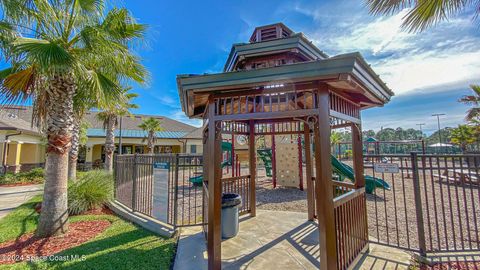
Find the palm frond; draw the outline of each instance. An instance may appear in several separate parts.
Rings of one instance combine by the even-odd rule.
[[[472,120],[480,117],[480,108],[476,107],[474,108],[472,108],[467,111],[467,114],[465,118],[468,121],[472,121]]]
[[[438,22],[446,20],[450,17],[455,15],[462,11],[469,5],[473,5],[475,1],[469,0],[430,0],[426,1],[410,0],[366,0],[366,4],[371,14],[378,15],[389,15],[397,13],[406,8],[410,8],[410,10],[403,19],[402,27],[411,32],[422,31],[429,27],[437,24]],[[480,11],[480,2],[476,1],[476,6],[474,19],[478,18],[478,15]]]
[[[29,38],[18,38],[13,42],[15,52],[21,54],[27,54],[30,61],[37,64],[42,70],[47,71],[51,71],[55,72],[60,71],[65,71],[73,64],[74,60],[70,53],[56,43],[45,40]]]
[[[5,104],[14,104],[19,102],[23,102],[32,96],[34,93],[33,89],[35,85],[36,81],[36,72],[34,67],[30,67],[22,70],[14,71],[11,69],[3,70],[1,76],[5,78],[1,82],[0,93]]]

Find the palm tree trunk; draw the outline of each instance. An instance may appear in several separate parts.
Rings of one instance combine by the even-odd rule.
[[[79,147],[79,141],[80,123],[80,119],[76,116],[75,118],[74,116],[72,135],[71,148],[69,154],[68,178],[70,180],[76,181],[77,162]]]
[[[105,157],[105,161],[104,168],[109,172],[113,172],[113,154],[115,149],[115,145],[114,143],[115,137],[114,133],[115,127],[116,117],[112,115],[113,116],[109,116],[107,124],[106,132],[105,151],[104,149]]]
[[[153,139],[154,141],[153,135],[151,133],[153,132],[149,132],[148,140],[148,144],[147,148],[148,148],[150,154],[154,154],[154,144]]]
[[[48,141],[46,163],[45,181],[43,199],[39,223],[37,228],[36,235],[40,237],[46,237],[66,232],[68,228],[68,202],[67,198],[68,154],[70,149],[71,137],[71,130],[73,122],[73,96],[76,90],[73,78],[68,75],[54,75],[50,82],[48,89],[49,98],[46,105],[47,111],[47,137]]]

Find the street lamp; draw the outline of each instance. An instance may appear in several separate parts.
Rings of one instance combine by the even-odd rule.
[[[432,116],[436,116],[437,118],[438,132],[440,147],[441,150],[443,148],[442,143],[441,131],[440,124],[440,116],[444,116],[446,114],[442,113],[438,113],[436,114],[432,114]]]
[[[421,132],[421,139],[423,139],[423,133],[422,126],[427,124],[423,123],[419,123],[421,124],[415,124],[420,127],[419,128]]]

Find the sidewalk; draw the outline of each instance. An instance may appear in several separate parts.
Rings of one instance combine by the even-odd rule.
[[[43,185],[30,185],[26,186],[6,187],[0,187],[0,219],[7,215],[10,212],[20,205],[27,201],[35,195],[40,194],[43,189]]]

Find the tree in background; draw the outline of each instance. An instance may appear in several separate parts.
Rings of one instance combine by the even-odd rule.
[[[480,1],[462,0],[445,0],[441,1],[431,0],[414,1],[408,0],[398,0],[394,1],[388,0],[365,0],[371,14],[378,15],[389,15],[397,13],[406,8],[410,9],[407,14],[403,18],[403,22],[402,27],[412,32],[417,31],[422,31],[429,27],[433,26],[442,21],[445,21],[473,7],[474,12],[473,19],[478,20],[480,13]]]
[[[147,132],[147,136],[143,139],[143,141],[147,140],[147,149],[150,154],[154,154],[154,146],[157,140],[157,135],[156,133],[163,130],[161,126],[161,125],[160,121],[152,117],[150,117],[142,122],[138,127]]]
[[[460,102],[473,107],[467,111],[467,113],[465,120],[471,122],[478,122],[480,119],[480,85],[469,85],[473,92],[473,95],[466,95],[462,97],[459,101]]]
[[[103,127],[106,133],[105,138],[104,151],[105,157],[104,168],[109,172],[113,172],[113,154],[115,150],[115,131],[117,123],[118,117],[130,115],[130,109],[135,109],[139,106],[130,102],[139,95],[135,93],[129,93],[130,88],[126,89],[122,90],[122,102],[115,103],[105,109],[101,112],[97,114],[97,119],[103,122]]]
[[[73,98],[78,92],[88,91],[95,94],[98,100],[106,100],[107,95],[112,97],[121,95],[121,82],[132,80],[142,82],[146,72],[137,57],[130,52],[130,44],[144,35],[145,25],[137,24],[126,9],[111,9],[105,14],[105,2],[101,0],[52,1],[46,0],[27,1],[21,0],[0,0],[0,7],[3,16],[0,21],[0,57],[11,65],[0,72],[0,95],[3,104],[33,103],[33,121],[46,133],[47,139],[45,182],[41,212],[36,232],[38,237],[45,237],[66,232],[68,227],[67,190],[68,166],[68,154],[70,150],[74,120]]]
[[[459,125],[458,127],[451,130],[450,139],[451,143],[452,143],[459,146],[464,153],[466,152],[467,148],[467,146],[474,143],[478,141],[478,136],[474,127],[466,125]]]

